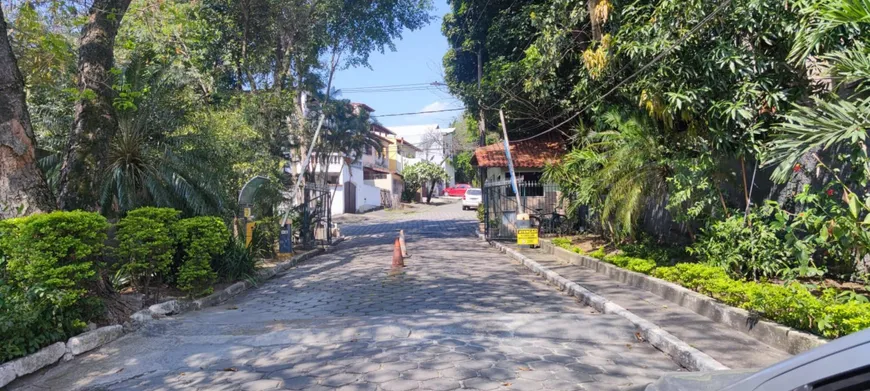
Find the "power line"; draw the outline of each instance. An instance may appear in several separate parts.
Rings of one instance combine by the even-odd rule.
[[[381,117],[402,116],[409,115],[426,114],[444,112],[449,112],[453,111],[466,110],[463,106],[462,108],[455,108],[438,110],[424,111],[416,112],[400,113],[380,115],[371,115],[374,117]]]
[[[698,31],[722,10],[731,3],[732,0],[724,0],[719,6],[702,20],[686,34],[679,38],[677,42],[661,53],[628,77],[623,79],[606,93],[595,100],[576,113],[560,123],[544,131],[532,136],[518,140],[511,140],[510,143],[515,143],[525,141],[536,138],[553,131],[577,117],[590,108],[595,104],[599,102],[615,91],[624,84],[652,66],[660,60],[669,54],[682,44],[692,35]]]
[[[360,91],[376,90],[387,89],[396,89],[419,88],[424,88],[444,86],[446,84],[436,81],[432,82],[422,83],[400,84],[390,85],[370,86],[352,87],[339,89],[344,92],[353,91],[353,92]]]

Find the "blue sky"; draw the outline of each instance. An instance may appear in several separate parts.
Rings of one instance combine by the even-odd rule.
[[[446,39],[441,33],[442,17],[450,11],[446,0],[435,0],[434,20],[428,26],[416,31],[404,31],[402,40],[395,42],[396,51],[392,52],[387,49],[384,54],[376,52],[371,55],[369,61],[371,68],[353,68],[337,72],[334,81],[335,88],[341,89],[374,86],[439,82],[443,82],[442,58],[448,48]],[[448,93],[445,86],[421,91],[350,93],[342,93],[341,98],[364,103],[375,109],[373,115],[437,110],[462,107],[462,103]],[[432,114],[377,118],[381,123],[387,126],[411,125],[437,123],[446,128],[462,111],[455,111]]]

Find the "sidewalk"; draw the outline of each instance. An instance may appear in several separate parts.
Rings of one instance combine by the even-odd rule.
[[[710,319],[652,293],[625,285],[596,272],[579,266],[566,264],[557,260],[554,255],[545,253],[539,249],[518,248],[511,246],[524,255],[556,273],[596,293],[655,324],[695,348],[707,354],[716,360],[733,369],[762,368],[790,357],[788,353],[765,344],[749,336]]]

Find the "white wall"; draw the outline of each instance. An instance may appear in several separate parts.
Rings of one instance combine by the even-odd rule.
[[[380,188],[363,183],[358,185],[356,189],[356,203],[357,211],[365,211],[381,206],[381,190]]]

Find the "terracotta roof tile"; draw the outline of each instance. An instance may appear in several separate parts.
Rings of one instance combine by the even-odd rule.
[[[511,157],[516,168],[544,168],[547,164],[558,162],[565,153],[565,141],[558,136],[549,135],[525,141],[510,144]],[[481,167],[507,167],[507,160],[504,151],[503,143],[501,142],[477,148],[471,164]]]

